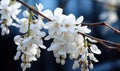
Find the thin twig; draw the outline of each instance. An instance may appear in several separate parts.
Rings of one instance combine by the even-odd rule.
[[[111,50],[111,48],[115,49],[119,49],[120,51],[120,44],[118,43],[113,42],[101,39],[94,37],[90,35],[79,32],[77,33],[88,37],[92,39],[97,41],[102,44],[108,48],[110,48]],[[107,43],[113,45],[111,46],[107,45]]]
[[[112,47],[102,42],[98,42],[100,43],[106,47],[110,49],[118,49],[120,52],[120,48],[114,47]]]
[[[120,35],[120,31],[117,29],[108,24],[109,23],[104,22],[101,22],[97,23],[83,23],[80,25],[85,26],[101,26],[99,25],[105,26],[111,29],[117,33],[119,33]]]

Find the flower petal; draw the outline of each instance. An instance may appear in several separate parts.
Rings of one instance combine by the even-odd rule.
[[[41,48],[46,49],[46,46],[42,45],[39,45]]]
[[[84,18],[85,17],[81,16],[76,20],[75,24],[81,24],[83,22]]]
[[[90,48],[93,53],[97,54],[101,54],[101,52],[96,45],[92,45]]]
[[[62,14],[63,10],[62,8],[56,8],[54,12],[55,17],[56,16]]]
[[[95,57],[93,53],[90,53],[89,56],[90,60],[93,60],[94,62],[98,62],[98,61]]]
[[[51,10],[48,9],[44,11],[43,10],[42,14],[49,18],[53,20],[54,18],[53,19],[53,14]]]

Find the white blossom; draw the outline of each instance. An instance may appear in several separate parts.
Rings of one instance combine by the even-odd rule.
[[[10,5],[10,0],[1,0],[0,8],[1,10],[0,9],[1,19],[7,19],[11,17],[12,9],[9,5]]]
[[[17,2],[13,3],[11,3],[12,1],[10,3],[10,0],[1,0],[0,3],[0,8],[1,20],[1,22],[2,20],[1,25],[4,24],[4,27],[1,26],[2,31],[1,34],[2,36],[6,34],[9,34],[10,32],[9,28],[8,27],[12,25],[13,21],[13,19],[17,21],[19,21],[19,17],[18,19],[17,16],[21,11],[19,8],[21,7],[21,4]]]
[[[21,4],[17,2],[15,2],[15,3],[11,5],[12,10],[11,15],[11,16],[14,20],[19,21],[19,18],[17,16],[21,11],[21,9],[19,9],[21,6]]]
[[[74,22],[75,22],[75,16],[73,14],[69,14],[68,16],[63,15],[62,23],[61,26],[62,24],[61,31],[63,32],[67,32],[74,33],[75,31],[75,26],[76,26]]]
[[[12,4],[10,4],[10,0],[1,0],[0,9],[1,9],[0,13],[1,15],[1,19],[7,19],[12,17],[12,18],[16,20],[17,17],[16,17],[20,12],[22,10],[18,9],[21,7],[21,4],[17,2],[16,2]]]

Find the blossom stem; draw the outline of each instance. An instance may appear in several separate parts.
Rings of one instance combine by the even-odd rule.
[[[30,34],[30,25],[32,21],[32,18],[33,14],[31,9],[30,8],[30,13],[28,25],[28,37]]]

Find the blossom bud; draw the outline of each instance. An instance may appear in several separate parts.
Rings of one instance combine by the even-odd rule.
[[[6,29],[6,34],[9,34],[10,32],[10,30],[8,29]]]
[[[40,58],[41,54],[37,54],[37,58]]]
[[[98,62],[99,61],[95,58],[93,53],[90,53],[89,57],[91,61],[92,59],[94,62]]]
[[[1,35],[4,36],[6,31],[6,27],[4,27],[3,29],[2,27]]]
[[[0,27],[3,28],[6,26],[3,24],[2,23]]]
[[[91,62],[89,66],[91,70],[92,68],[93,70],[93,64]]]
[[[27,70],[26,69],[26,65],[23,63],[21,63],[21,67],[23,71]]]
[[[101,54],[101,52],[96,45],[92,45],[90,48],[93,53],[97,54]]]
[[[62,59],[61,61],[61,65],[64,65],[65,63],[65,59]]]
[[[85,55],[82,55],[81,57],[81,61],[84,62],[85,60]]]
[[[79,66],[79,62],[77,61],[75,61],[72,67],[72,69],[77,69]]]
[[[30,63],[26,63],[26,67],[29,68],[31,67],[31,64]]]
[[[14,60],[18,60],[20,55],[21,55],[21,52],[19,50],[14,57]]]
[[[88,52],[88,48],[85,48],[84,50],[84,54],[87,54]]]
[[[21,37],[22,36],[18,35],[14,37],[15,44],[20,45],[20,41]]]
[[[21,46],[17,46],[17,51],[20,51],[22,47]]]
[[[57,63],[60,63],[60,58],[57,57],[56,60]]]
[[[22,61],[26,61],[25,60],[24,57],[25,59],[25,54],[22,54],[21,59]]]

